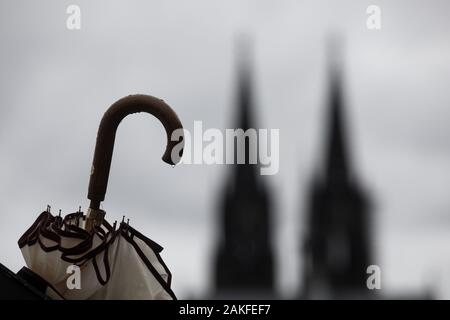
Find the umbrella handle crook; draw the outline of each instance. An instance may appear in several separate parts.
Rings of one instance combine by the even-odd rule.
[[[151,114],[161,121],[165,129],[167,136],[167,144],[166,149],[162,157],[163,161],[169,164],[174,165],[180,161],[182,155],[184,144],[183,127],[176,113],[163,100],[147,95],[130,95],[119,100],[112,105],[105,113],[101,121],[98,131],[94,155],[89,184],[88,197],[91,200],[89,208],[93,211],[99,211],[100,202],[104,200],[108,181],[116,132],[119,124],[127,115],[140,112],[146,112]]]

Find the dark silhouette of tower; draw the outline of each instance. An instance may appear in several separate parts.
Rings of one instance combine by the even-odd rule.
[[[320,174],[315,177],[311,190],[307,225],[306,230],[304,283],[306,297],[313,298],[349,298],[359,296],[369,291],[366,286],[367,275],[366,270],[371,261],[369,218],[369,208],[366,196],[355,178],[348,149],[342,92],[342,81],[338,66],[335,61],[330,67],[329,105],[324,165]],[[337,54],[333,49],[332,53]]]
[[[260,176],[258,164],[249,164],[249,142],[246,137],[244,144],[235,147],[234,154],[236,163],[236,153],[239,148],[245,147],[245,164],[234,164],[223,193],[224,197],[221,203],[219,223],[220,233],[219,244],[215,268],[215,281],[217,294],[223,296],[241,297],[252,296],[267,296],[272,293],[274,282],[274,272],[271,239],[270,205],[267,189]],[[244,130],[254,128],[253,117],[253,108],[251,78],[251,74],[249,69],[248,52],[244,51],[243,58],[241,51],[239,70],[237,103],[238,108],[236,129],[240,128]]]

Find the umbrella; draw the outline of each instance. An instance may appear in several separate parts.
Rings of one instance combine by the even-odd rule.
[[[145,95],[131,95],[119,100],[111,106],[103,116],[98,131],[89,185],[88,196],[90,204],[86,214],[79,210],[61,217],[61,209],[58,215],[52,215],[50,206],[44,211],[21,237],[18,242],[27,266],[35,276],[45,283],[45,294],[54,299],[177,299],[171,288],[171,274],[160,255],[162,247],[129,225],[129,220],[111,224],[105,219],[105,211],[100,208],[100,203],[105,199],[116,131],[119,124],[127,115],[139,112],[146,112],[152,114],[162,122],[167,134],[167,145],[162,160],[171,165],[178,163],[182,155],[184,141],[181,122],[174,111],[160,99]],[[172,139],[176,133],[179,139]],[[72,278],[78,272],[79,278]]]

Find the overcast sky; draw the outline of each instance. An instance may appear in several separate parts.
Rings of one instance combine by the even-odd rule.
[[[33,1],[3,0],[0,6],[0,262],[17,272],[24,264],[16,241],[48,204],[67,213],[88,205],[87,188],[97,128],[103,112],[116,100],[131,93],[144,93],[162,98],[175,109],[186,128],[192,131],[194,120],[203,120],[203,126],[223,129],[233,126],[236,72],[235,39],[240,32],[253,37],[255,94],[258,127],[280,129],[280,172],[265,179],[274,193],[277,240],[279,272],[279,288],[287,296],[299,288],[302,265],[299,253],[307,191],[320,157],[326,101],[326,38],[331,33],[339,33],[344,40],[345,97],[354,162],[361,182],[370,193],[374,202],[375,236],[377,262],[382,268],[382,288],[391,291],[433,289],[449,293],[450,282],[440,286],[450,263],[450,144],[450,89],[450,18],[450,1],[316,1],[210,1]],[[147,115],[133,115],[120,125],[104,208],[111,222],[126,214],[134,226],[164,247],[163,256],[173,274],[173,287],[179,297],[202,296],[210,286],[210,258],[214,251],[216,207],[227,170],[226,166],[186,165],[173,168],[160,161],[165,145],[165,133],[157,120]],[[380,5],[382,12],[382,30],[376,31],[366,29],[366,7],[371,4]],[[66,27],[66,7],[75,3],[81,7],[81,30],[69,31]]]

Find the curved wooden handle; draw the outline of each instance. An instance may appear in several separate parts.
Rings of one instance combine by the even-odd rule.
[[[176,113],[163,100],[147,95],[139,95],[130,95],[119,100],[112,105],[105,113],[101,121],[98,131],[90,179],[89,184],[88,197],[91,201],[90,209],[99,209],[100,202],[104,200],[107,188],[108,181],[112,157],[116,132],[119,124],[127,115],[140,112],[146,112],[151,114],[161,121],[165,129],[167,136],[167,144],[166,149],[162,157],[163,161],[174,166],[181,158],[184,146],[183,127]],[[171,139],[173,131],[181,129],[176,142]],[[181,144],[177,154],[172,154],[175,146]]]

